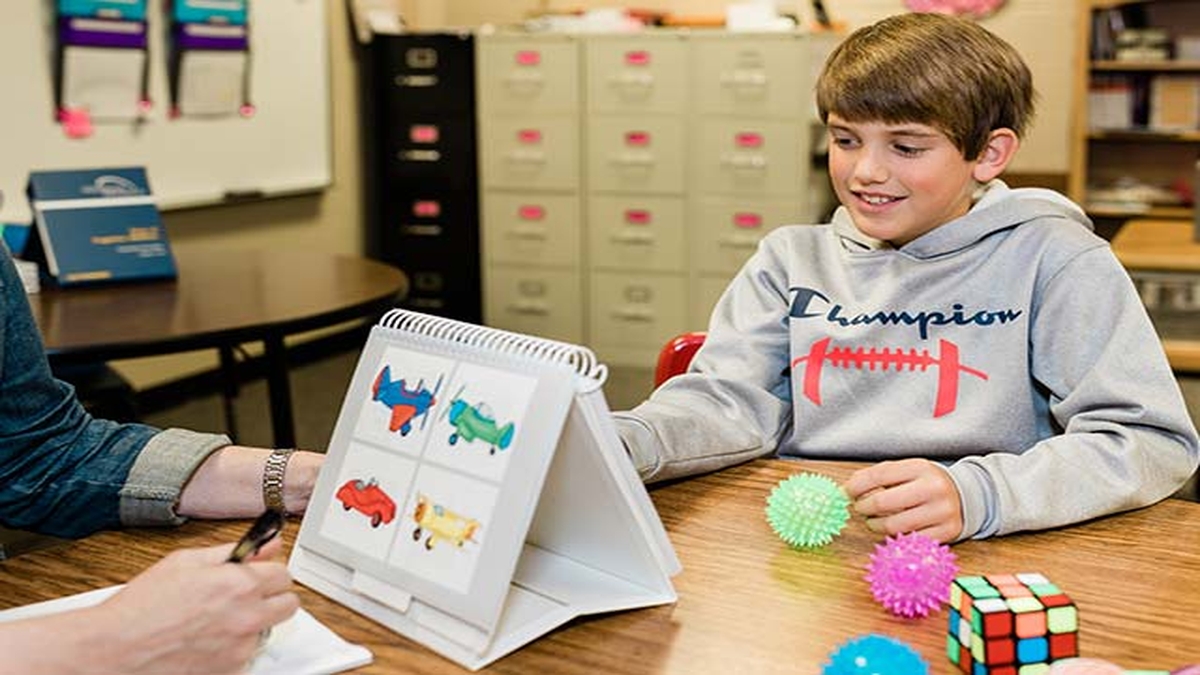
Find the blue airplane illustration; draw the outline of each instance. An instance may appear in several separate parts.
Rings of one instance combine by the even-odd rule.
[[[412,390],[407,388],[405,379],[391,380],[390,367],[385,365],[376,378],[372,386],[372,398],[391,408],[392,414],[389,424],[389,430],[393,432],[398,430],[405,436],[412,430],[412,421],[419,416],[425,416],[436,403],[436,394],[443,380],[440,376],[432,391],[424,387],[422,379]]]

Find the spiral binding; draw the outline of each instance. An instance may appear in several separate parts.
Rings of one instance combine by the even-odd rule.
[[[607,367],[599,362],[594,353],[587,347],[426,314],[397,308],[387,311],[379,322],[380,326],[390,329],[478,349],[486,352],[502,354],[565,365],[582,377],[592,381],[595,388],[601,386],[607,378]]]

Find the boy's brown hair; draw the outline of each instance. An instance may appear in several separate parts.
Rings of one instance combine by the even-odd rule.
[[[1022,137],[1032,117],[1034,96],[1031,72],[1017,51],[1009,44],[972,21],[941,14],[911,13],[892,16],[857,30],[835,48],[827,60],[817,81],[816,98],[820,119],[826,123],[831,112],[851,122],[879,121],[892,124],[910,122],[933,126],[946,134],[967,159],[975,159],[982,153],[991,131],[1006,127]]]

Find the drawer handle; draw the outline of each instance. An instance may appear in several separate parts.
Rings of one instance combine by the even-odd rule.
[[[647,89],[652,87],[654,83],[654,79],[651,74],[643,73],[619,73],[609,77],[609,85],[624,88],[640,88]]]
[[[759,241],[759,237],[743,236],[731,236],[720,238],[718,242],[719,246],[727,248],[742,249],[751,249],[756,247]]]
[[[723,73],[720,77],[720,82],[722,86],[733,88],[765,88],[768,82],[768,78],[766,74],[761,72],[747,71],[735,71],[732,73]]]
[[[641,152],[634,153],[629,152],[616,155],[611,157],[610,162],[621,168],[646,168],[654,165],[655,161],[654,157],[651,153]]]
[[[647,310],[633,309],[620,309],[612,312],[612,317],[618,320],[634,323],[651,323],[655,320],[653,313]]]
[[[505,85],[510,89],[525,93],[535,90],[541,89],[545,83],[545,78],[540,72],[517,72],[506,75],[504,79]]]
[[[515,303],[508,306],[509,311],[515,314],[531,316],[544,316],[549,314],[549,310],[543,303],[530,303]]]
[[[721,164],[734,170],[741,170],[764,171],[767,167],[768,163],[766,157],[759,155],[751,155],[740,154],[736,155],[726,155],[722,157]]]
[[[610,237],[611,241],[619,244],[638,245],[653,245],[655,238],[653,234],[649,232],[639,231],[621,232],[615,233]]]
[[[518,149],[510,151],[505,155],[506,159],[510,164],[523,165],[544,165],[547,160],[544,152],[532,150]]]
[[[548,236],[544,228],[538,227],[517,227],[509,231],[508,236],[511,238],[521,240],[531,240],[542,241],[546,240]]]

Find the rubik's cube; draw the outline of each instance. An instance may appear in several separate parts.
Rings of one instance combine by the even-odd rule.
[[[1040,675],[1046,673],[1054,660],[1078,656],[1078,612],[1070,598],[1041,574],[1025,573],[1012,575],[960,576],[951,584],[947,656],[958,668],[969,675]]]

